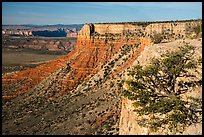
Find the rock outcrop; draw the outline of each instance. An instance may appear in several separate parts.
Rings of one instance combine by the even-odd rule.
[[[64,53],[66,53],[75,49],[76,41],[72,40],[64,39],[55,40],[51,39],[47,39],[33,38],[28,38],[24,37],[24,38],[18,38],[8,37],[4,36],[2,40],[2,45],[6,47],[19,49],[23,48],[32,49],[46,50],[55,51],[64,51]],[[20,39],[20,41],[18,40]]]
[[[23,31],[25,30],[19,31],[15,30],[11,31],[5,31],[7,30],[3,31],[2,29],[2,35],[9,35],[22,36],[33,36],[32,31]]]
[[[78,34],[76,49],[65,56],[36,67],[11,74],[6,74],[2,76],[3,116],[3,134],[10,134],[84,134],[149,134],[148,129],[139,128],[134,122],[134,116],[130,102],[125,99],[121,100],[120,93],[123,89],[120,85],[122,78],[126,72],[134,63],[138,57],[145,59],[146,58],[140,55],[152,45],[152,37],[158,33],[165,33],[167,38],[171,39],[180,38],[177,34],[181,34],[180,30],[186,30],[189,24],[193,29],[201,24],[200,20],[194,23],[186,22],[177,24],[179,32],[177,32],[173,23],[156,23],[145,26],[140,25],[122,24],[85,24]],[[30,120],[34,122],[37,120],[41,122],[38,126],[29,124],[29,117],[33,117]],[[191,33],[185,31],[183,38],[187,38]],[[14,121],[17,120],[13,126],[9,122]],[[170,31],[172,34],[166,34],[165,31]],[[43,113],[43,116],[38,114]],[[20,125],[16,128],[15,125]]]
[[[149,129],[148,128],[140,127],[137,123],[138,117],[137,113],[134,112],[135,107],[133,105],[133,101],[129,100],[126,98],[122,98],[122,106],[121,112],[119,134],[124,135],[161,135],[172,134],[171,132],[167,133],[163,131],[153,132]],[[165,51],[173,51],[177,50],[179,46],[182,46],[188,43],[196,48],[195,53],[195,58],[203,57],[202,56],[202,42],[197,39],[186,39],[185,41],[180,39],[169,43],[165,43],[157,44],[151,46],[147,46],[137,59],[133,63],[133,65],[136,65],[139,61],[142,66],[144,66],[148,65],[153,57],[158,58],[160,58],[161,54],[165,53]],[[186,128],[182,135],[201,135],[202,133],[202,123],[194,123],[196,124],[190,126]],[[202,98],[202,87],[196,87],[192,92],[188,93],[188,96]],[[202,66],[198,66],[200,67],[196,70],[200,72],[200,75],[195,76],[200,79],[202,76]],[[131,78],[127,76],[127,74],[124,75],[124,80],[127,80]],[[124,85],[124,89],[127,89],[126,85]],[[176,133],[177,135],[182,134],[180,133]]]

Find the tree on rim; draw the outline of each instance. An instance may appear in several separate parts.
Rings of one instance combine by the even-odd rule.
[[[135,106],[135,111],[138,115],[138,123],[140,126],[147,127],[151,129],[151,131],[157,131],[160,129],[164,129],[164,131],[169,131],[174,133],[178,132],[182,133],[186,127],[191,125],[195,123],[201,122],[202,108],[202,99],[196,97],[188,96],[188,93],[194,91],[195,87],[202,86],[202,78],[198,78],[198,74],[201,75],[197,69],[199,65],[201,65],[202,61],[201,57],[198,59],[194,59],[193,56],[195,52],[195,47],[188,45],[179,48],[179,50],[170,52],[169,51],[162,55],[160,59],[152,58],[150,65],[143,67],[139,64],[133,67],[133,69],[128,72],[128,75],[132,77],[132,79],[124,82],[128,85],[128,89],[122,95],[133,101],[133,105]]]

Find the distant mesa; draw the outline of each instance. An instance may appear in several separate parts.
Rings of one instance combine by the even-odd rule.
[[[2,35],[17,36],[35,36],[52,37],[74,37],[76,38],[79,31],[82,28],[83,24],[75,25],[64,25],[59,24],[55,25],[20,25],[2,25]]]

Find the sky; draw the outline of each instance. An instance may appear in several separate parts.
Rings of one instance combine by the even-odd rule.
[[[128,22],[151,21],[179,20],[198,19],[202,19],[202,2],[2,2],[2,24],[4,25],[8,24],[12,25],[27,24],[43,25],[50,24],[77,24],[94,23],[117,22]]]

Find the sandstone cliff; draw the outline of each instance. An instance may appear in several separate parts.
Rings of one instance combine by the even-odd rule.
[[[194,31],[185,32],[189,25],[193,28],[198,26],[202,23],[200,21],[196,22],[187,22],[175,24],[171,23],[156,23],[145,26],[126,24],[85,24],[78,34],[76,49],[65,56],[36,67],[11,74],[2,75],[3,115],[3,133],[6,134],[78,134],[149,134],[148,129],[139,128],[134,122],[134,114],[130,103],[125,99],[121,100],[120,93],[123,90],[120,83],[127,70],[132,66],[138,57],[145,59],[148,54],[142,55],[143,51],[149,49],[146,47],[157,48],[152,46],[152,36],[158,33],[165,33],[166,39],[176,39],[189,37]],[[183,36],[179,37],[180,31],[183,30]],[[29,121],[35,122],[34,125],[29,124]],[[11,125],[11,121],[15,121],[15,125]],[[35,121],[40,121],[37,127]],[[166,31],[170,31],[170,33],[166,34]]]
[[[141,127],[137,124],[138,116],[133,110],[136,108],[132,105],[133,101],[126,99],[128,98],[123,98],[122,101],[122,107],[120,121],[120,129],[119,134],[124,135],[133,135],[131,134],[140,135],[162,135],[171,134],[173,133],[163,131],[153,132],[146,128],[142,127]],[[144,51],[143,51],[133,64],[134,65],[136,65],[139,61],[142,66],[145,66],[149,64],[152,57],[153,58],[154,57],[159,58],[163,52],[168,51],[173,51],[177,50],[179,46],[182,46],[186,44],[184,43],[188,43],[193,46],[196,47],[195,54],[195,58],[199,59],[199,56],[202,57],[202,42],[197,39],[186,39],[185,41],[183,40],[178,40],[168,43],[156,44],[149,46],[145,47]],[[195,124],[190,126],[186,128],[186,130],[181,134],[186,135],[201,135],[202,133],[202,123],[197,123]],[[202,87],[198,87],[186,95],[195,97],[202,98]],[[199,71],[201,75],[197,75],[198,79],[202,77],[202,66],[199,66],[198,71]],[[128,77],[125,73],[124,80],[127,80],[131,78],[129,77]],[[124,85],[124,88],[127,89],[126,85]],[[181,133],[177,133],[175,134],[179,134]]]

